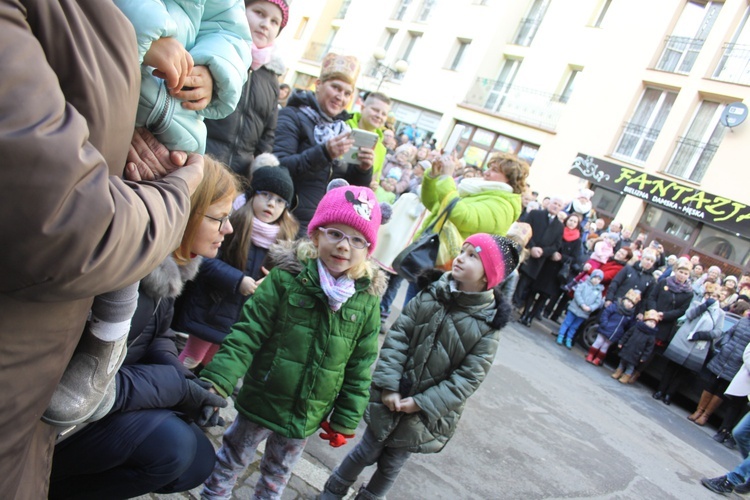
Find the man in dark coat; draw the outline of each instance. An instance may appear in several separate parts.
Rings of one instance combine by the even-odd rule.
[[[648,297],[655,283],[655,279],[653,278],[654,264],[656,260],[656,253],[650,249],[645,249],[641,257],[641,260],[633,265],[627,265],[621,269],[611,282],[607,290],[605,307],[614,302],[626,294],[628,290],[635,289],[640,291],[642,297]],[[645,303],[639,305],[637,312],[641,312]]]
[[[297,90],[291,95],[286,107],[279,112],[274,152],[283,168],[287,168],[293,180],[297,201],[293,213],[300,223],[300,236],[306,235],[307,227],[319,202],[325,194],[328,182],[335,178],[343,178],[353,185],[370,186],[374,156],[373,149],[361,147],[358,154],[359,165],[345,163],[339,158],[351,148],[355,142],[350,137],[350,127],[344,122],[351,116],[344,110],[350,102],[359,69],[357,59],[329,53],[323,60],[320,78],[316,81],[316,92]]]
[[[547,209],[534,210],[528,213],[524,221],[531,225],[532,231],[532,236],[526,247],[530,249],[530,255],[519,269],[520,276],[514,297],[514,302],[519,309],[525,301],[532,283],[548,258],[558,262],[562,257],[559,251],[562,242],[563,226],[557,215],[564,203],[562,199],[556,196],[551,199]],[[524,311],[521,323],[531,325],[531,311]]]

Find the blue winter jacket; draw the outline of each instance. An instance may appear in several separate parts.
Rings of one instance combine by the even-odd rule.
[[[154,40],[166,37],[176,38],[190,53],[196,66],[201,65],[207,66],[213,78],[213,97],[208,107],[200,111],[184,110],[179,100],[170,96],[162,79],[153,76],[151,67],[141,65],[142,80],[140,97],[135,126],[148,128],[168,149],[204,153],[207,132],[202,118],[217,119],[223,118],[233,112],[240,98],[252,57],[250,49],[251,38],[245,13],[244,2],[240,0],[114,0],[134,26],[138,42],[139,58],[141,62]]]
[[[261,267],[269,250],[250,245],[246,267],[244,272],[217,258],[203,260],[198,274],[193,281],[188,282],[175,307],[175,315],[172,326],[175,330],[193,335],[200,339],[219,345],[230,332],[233,325],[238,321],[243,306],[249,297],[239,294],[238,289],[243,277],[247,275],[256,280],[263,277]]]
[[[568,306],[568,310],[573,314],[581,318],[587,318],[604,304],[604,299],[603,294],[604,286],[600,283],[596,285],[591,284],[590,275],[585,281],[576,286],[573,299]],[[590,311],[584,311],[580,306],[585,305],[591,307]]]
[[[624,308],[621,307],[622,298],[604,309],[600,315],[598,333],[604,335],[613,343],[617,343],[625,331],[629,329],[635,322],[634,315],[635,308],[628,314],[623,314]]]

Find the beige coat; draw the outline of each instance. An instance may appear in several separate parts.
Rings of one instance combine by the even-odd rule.
[[[3,403],[0,407],[0,490],[4,499],[46,499],[54,429],[39,421],[78,341],[94,295],[120,288],[145,276],[179,243],[189,207],[188,187],[181,179],[139,186],[129,185],[120,179],[134,125],[140,77],[133,28],[112,3],[99,0],[0,0],[0,46],[6,48],[0,57],[3,76],[0,82],[0,188],[3,207],[0,214],[0,369]]]

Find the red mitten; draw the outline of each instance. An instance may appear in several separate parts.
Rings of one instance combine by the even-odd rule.
[[[344,434],[337,432],[332,429],[330,425],[327,421],[323,421],[320,426],[325,432],[322,433],[318,436],[322,439],[330,441],[330,446],[334,447],[338,447],[342,446],[347,443],[347,438],[351,439],[351,438],[355,437],[355,434]]]

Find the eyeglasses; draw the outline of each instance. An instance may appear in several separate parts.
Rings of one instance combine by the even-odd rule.
[[[325,234],[328,240],[332,243],[339,243],[343,238],[347,240],[350,246],[356,249],[363,249],[369,247],[370,243],[360,236],[351,236],[339,230],[329,228],[319,227],[318,229]]]
[[[218,231],[222,231],[223,228],[225,223],[229,220],[232,214],[229,214],[223,217],[219,218],[211,216],[207,214],[204,214],[204,218],[205,217],[214,221],[219,222],[219,226]]]
[[[281,204],[286,207],[290,204],[283,198],[270,192],[266,191],[256,191],[256,195],[260,196],[264,201],[268,203],[273,202],[276,204]]]

